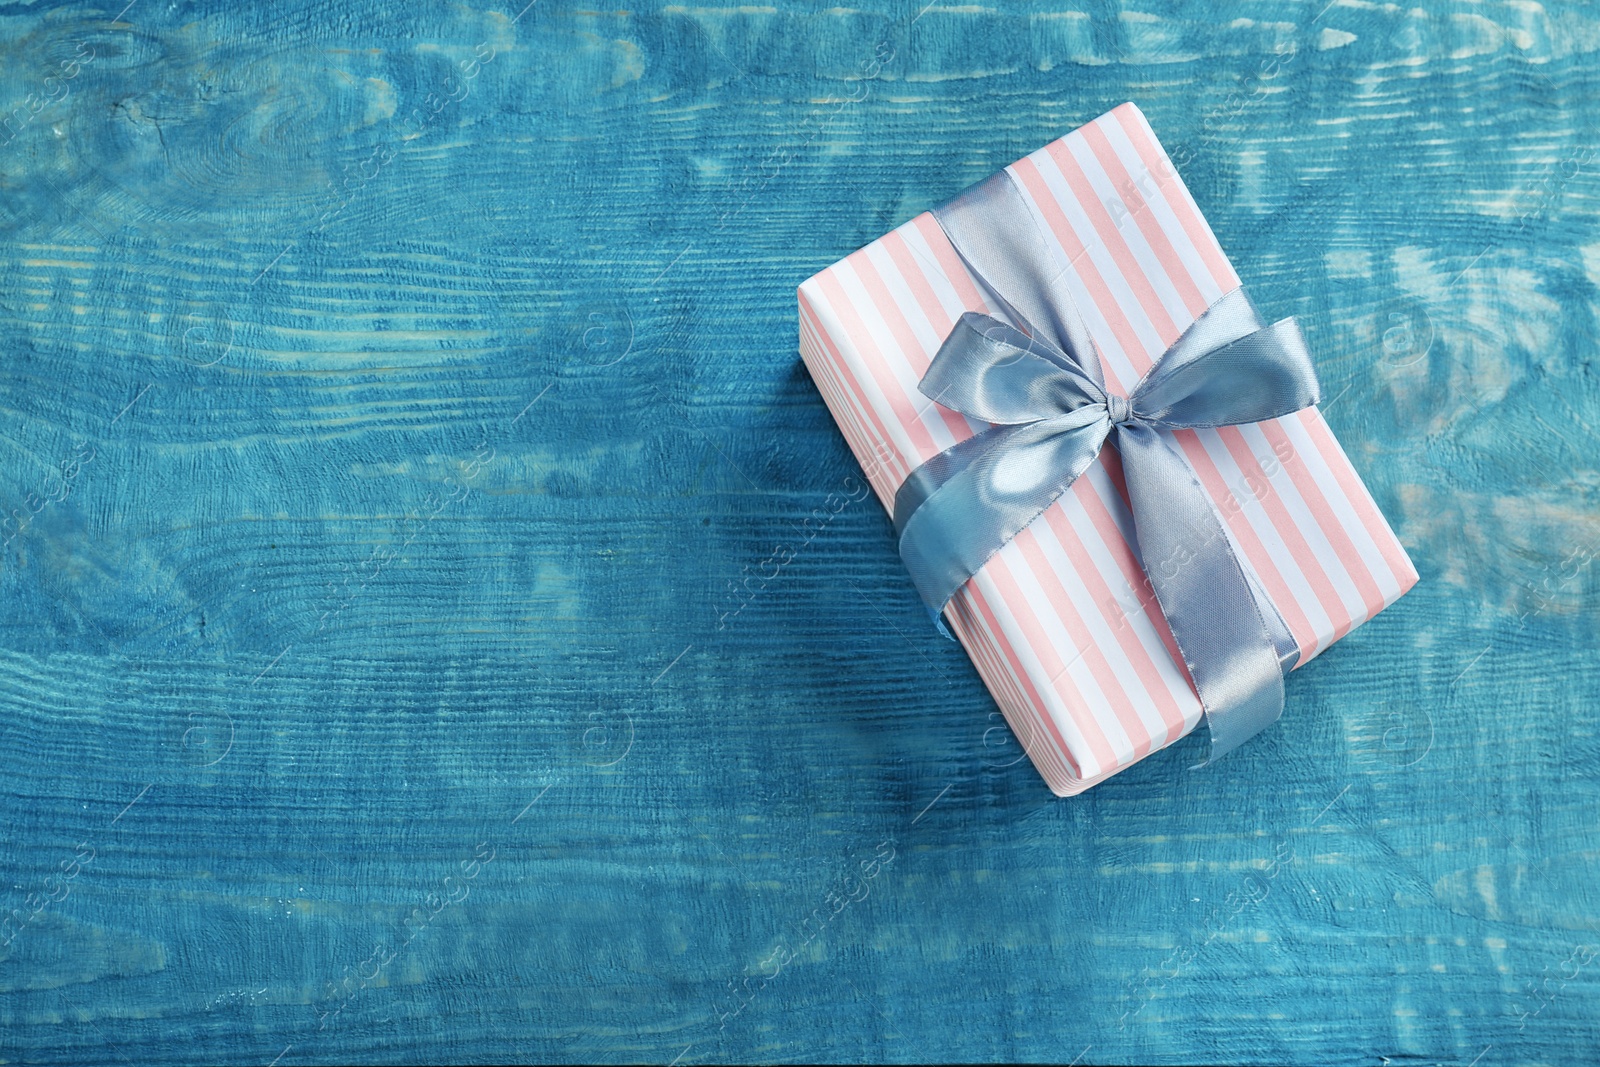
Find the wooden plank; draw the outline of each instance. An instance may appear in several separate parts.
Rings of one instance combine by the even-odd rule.
[[[1577,1063],[1600,1040],[1596,575],[1596,322],[1600,15],[1583,3],[1148,0],[1144,3],[588,8],[565,3],[419,9],[361,1],[244,7],[207,1],[183,8],[0,8],[0,336],[0,505],[14,517],[0,561],[0,932],[0,1059],[9,1062],[923,1061]],[[1300,316],[1324,377],[1327,416],[1424,575],[1413,594],[1293,677],[1283,724],[1215,768],[1188,772],[1188,750],[1154,758],[1077,799],[1055,801],[1023,760],[961,650],[929,631],[874,501],[847,499],[856,467],[795,354],[794,284],[880,233],[1126,98],[1144,108],[1265,311]]]

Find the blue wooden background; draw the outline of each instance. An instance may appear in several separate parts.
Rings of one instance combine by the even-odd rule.
[[[50,1063],[966,1061],[1498,1064],[1591,1062],[1600,1033],[1600,701],[1597,312],[1600,307],[1600,10],[1581,1],[1037,0],[987,7],[869,0],[860,8],[531,3],[132,3],[0,7],[0,742],[0,1061]],[[796,355],[795,285],[819,267],[1125,99],[1142,105],[1264,309],[1301,317],[1325,384],[1325,413],[1422,571],[1415,592],[1292,678],[1283,723],[1214,769],[1170,751],[1073,800],[1053,800],[1019,752],[964,655],[926,626],[877,503],[854,492],[856,467]]]

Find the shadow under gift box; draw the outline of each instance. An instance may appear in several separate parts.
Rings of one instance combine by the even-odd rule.
[[[990,560],[951,600],[944,614],[1039,772],[1056,795],[1074,795],[1188,734],[1200,724],[1203,709],[1134,550],[1132,522],[1119,458],[1110,444],[1072,487]],[[1128,102],[1008,167],[1099,350],[1108,391],[1126,396],[1162,353],[1215,301],[1241,283],[1140,110]],[[1312,407],[1277,420],[1211,430],[1164,432],[1208,493],[1257,597],[1276,607],[1299,647],[1298,667],[1394,602],[1417,582],[1416,571],[1318,411]],[[1005,317],[984,295],[931,214],[926,212],[800,284],[800,354],[883,505],[892,512],[896,490],[916,466],[987,427],[922,396],[916,387],[959,315],[970,310]]]

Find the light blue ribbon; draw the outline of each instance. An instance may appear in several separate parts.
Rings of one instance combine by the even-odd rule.
[[[1127,398],[1108,394],[1093,342],[1061,280],[1063,269],[1047,247],[1011,175],[1003,171],[934,211],[935,217],[991,302],[1010,320],[969,312],[960,317],[918,387],[933,401],[992,425],[916,468],[897,493],[894,518],[902,557],[936,622],[946,603],[986,562],[1073,484],[1112,437],[1122,458],[1141,562],[1203,704],[1214,761],[1277,720],[1283,708],[1285,676],[1299,652],[1271,601],[1254,591],[1208,496],[1170,437],[1170,431],[1244,424],[1280,417],[1317,403],[1319,386],[1302,336],[1293,318],[1267,326],[1241,288],[1219,299],[1160,357]]]

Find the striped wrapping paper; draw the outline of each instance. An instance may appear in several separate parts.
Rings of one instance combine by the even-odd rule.
[[[1196,729],[1202,708],[1132,547],[1131,518],[1118,457],[1110,445],[1073,487],[984,566],[950,602],[945,615],[1037,769],[1057,796],[1076,794]],[[1139,109],[1129,102],[1010,166],[1041,233],[1060,258],[1064,279],[1100,351],[1109,390],[1125,395],[1154,362],[1209,305],[1241,282]],[[1300,666],[1393,602],[1415,584],[1417,573],[1319,413],[1315,408],[1261,424],[1171,434],[1215,504],[1257,594],[1277,607],[1300,649]],[[799,286],[800,354],[881,501],[891,513],[896,490],[913,468],[985,427],[920,395],[916,386],[957,317],[966,310],[994,313],[932,216],[926,212]]]

